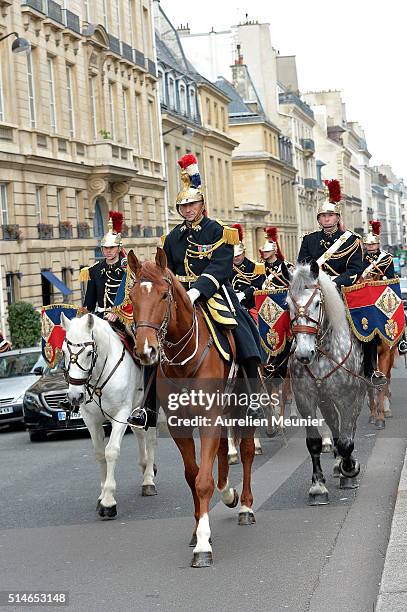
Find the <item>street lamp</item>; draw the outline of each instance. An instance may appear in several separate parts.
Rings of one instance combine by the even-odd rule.
[[[189,127],[184,125],[185,126],[177,126],[170,129],[162,133],[163,136],[165,136],[170,133],[182,127],[182,135],[187,135],[192,137],[194,133],[194,131],[193,129]]]
[[[12,32],[0,38],[0,42],[13,35],[17,38],[12,42],[12,53],[20,53],[24,52],[28,54],[31,52],[31,46],[30,42],[26,39],[19,36],[18,32]]]

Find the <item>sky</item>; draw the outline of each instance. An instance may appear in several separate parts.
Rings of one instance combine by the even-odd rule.
[[[407,76],[406,72],[407,48],[407,3],[403,0],[278,0],[205,0],[201,2],[183,2],[179,0],[161,0],[161,6],[174,26],[188,23],[193,33],[225,29],[245,19],[247,13],[248,18],[270,23],[272,45],[283,55],[296,55],[300,91],[311,91],[333,89],[342,90],[348,121],[358,121],[364,129],[369,150],[372,155],[371,164],[390,164],[398,177],[407,179]]]

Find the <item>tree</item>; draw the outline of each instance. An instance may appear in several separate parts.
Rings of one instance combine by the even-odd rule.
[[[14,349],[38,346],[41,336],[41,316],[34,308],[32,304],[24,302],[17,302],[8,306],[8,318],[12,345]]]

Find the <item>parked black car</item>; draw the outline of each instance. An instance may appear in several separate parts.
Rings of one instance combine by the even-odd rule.
[[[48,367],[44,368],[42,377],[37,381],[26,391],[23,401],[23,406],[24,422],[28,430],[31,442],[43,441],[47,438],[47,433],[70,429],[74,430],[87,428],[80,414],[80,410],[77,414],[72,413],[69,419],[66,405],[68,388],[63,374],[62,361],[53,369]]]

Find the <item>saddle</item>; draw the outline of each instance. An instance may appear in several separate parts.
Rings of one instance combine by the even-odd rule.
[[[197,304],[204,318],[216,348],[222,359],[228,363],[235,361],[236,355],[235,355],[230,342],[231,336],[231,329],[219,324],[212,316],[212,311],[207,302],[198,302]]]
[[[135,354],[135,342],[133,336],[128,333],[122,324],[117,322],[110,324],[112,328],[118,336],[126,349],[132,358],[136,365],[140,366],[140,363]]]

